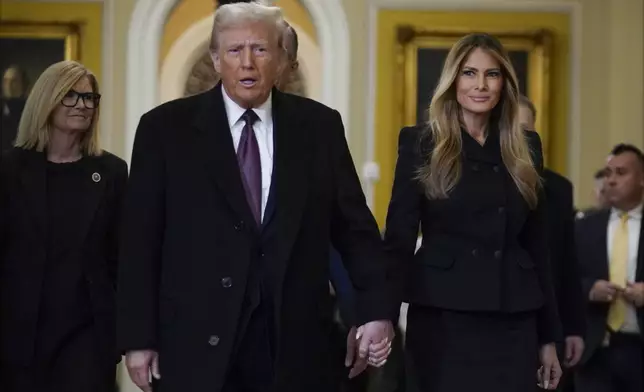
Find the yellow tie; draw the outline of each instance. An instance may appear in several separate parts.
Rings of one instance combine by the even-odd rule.
[[[625,288],[627,279],[627,270],[629,251],[628,219],[629,217],[627,213],[620,214],[620,223],[615,231],[612,243],[612,248],[610,260],[610,271],[609,269],[610,282],[622,288]],[[619,331],[623,324],[625,319],[626,309],[626,303],[622,297],[618,296],[616,300],[611,304],[608,315],[608,326],[610,330],[615,332]]]

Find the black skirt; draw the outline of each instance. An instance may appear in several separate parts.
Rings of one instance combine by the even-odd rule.
[[[407,321],[406,348],[420,392],[516,392],[535,391],[537,382],[536,376],[538,367],[538,345],[535,311],[517,314],[459,312],[415,305],[411,305],[408,312]]]

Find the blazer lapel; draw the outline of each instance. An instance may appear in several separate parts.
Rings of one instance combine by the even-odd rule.
[[[307,182],[310,157],[310,140],[307,136],[304,121],[290,106],[285,95],[274,89],[273,94],[273,115],[275,142],[274,153],[274,169],[271,187],[272,191],[268,198],[274,197],[273,202],[274,206],[266,221],[267,225],[273,217],[278,228],[277,232],[280,236],[280,241],[283,245],[281,257],[286,262],[297,231],[304,206],[308,186]]]
[[[21,170],[20,181],[24,190],[24,198],[32,217],[36,229],[45,240],[48,236],[47,213],[47,194],[46,171],[46,158],[44,153],[28,150],[21,150],[23,166],[23,170]]]
[[[240,171],[226,112],[221,89],[221,82],[211,90],[201,96],[201,103],[194,121],[195,136],[194,143],[195,147],[205,164],[207,170],[215,184],[224,196],[233,211],[255,231],[259,230],[254,223],[254,219],[246,198],[242,183]]]
[[[83,243],[94,219],[96,212],[105,193],[108,173],[105,173],[98,157],[85,157],[86,162],[83,165],[83,173],[80,184],[80,193],[81,197],[78,198],[78,203],[80,203],[80,212],[78,233],[79,235],[79,243]]]
[[[274,178],[276,176],[272,176],[273,180],[271,181],[271,185],[269,190],[269,194],[267,202],[264,213],[264,217],[262,221],[262,230],[266,229],[271,221],[274,215],[275,211],[275,203],[276,195],[275,197],[276,188]],[[274,145],[278,144],[275,141],[275,132],[273,133]],[[273,173],[275,173],[275,163],[273,166]]]
[[[274,169],[272,179],[271,192],[269,204],[273,205],[269,213],[265,214],[267,224],[264,241],[274,244],[276,251],[271,259],[271,266],[267,271],[272,275],[270,281],[274,282],[275,314],[281,314],[281,302],[283,282],[291,251],[300,225],[309,187],[308,182],[308,174],[311,161],[311,144],[304,117],[287,101],[289,97],[273,89],[273,115],[275,142],[274,155]],[[279,329],[280,317],[275,317],[277,331]]]

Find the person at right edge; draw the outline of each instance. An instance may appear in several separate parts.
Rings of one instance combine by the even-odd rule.
[[[391,273],[403,299],[409,303],[406,343],[420,392],[480,391],[513,392],[534,390],[537,385],[550,390],[556,389],[562,373],[554,345],[562,338],[549,267],[545,212],[540,178],[542,151],[538,134],[521,130],[518,119],[519,105],[518,82],[507,53],[498,40],[487,34],[470,34],[459,40],[450,50],[429,109],[429,123],[401,129],[395,176],[386,224],[385,245],[390,257],[396,264]],[[422,245],[414,256],[419,225],[422,233]]]
[[[583,293],[587,303],[585,307],[587,328],[586,337],[586,348],[575,376],[575,389],[580,392],[640,392],[644,390],[643,380],[644,338],[642,331],[644,325],[644,233],[641,229],[642,211],[642,202],[644,195],[644,155],[637,147],[627,144],[619,144],[612,149],[604,168],[607,201],[612,207],[586,216],[576,222],[576,244],[581,273]]]

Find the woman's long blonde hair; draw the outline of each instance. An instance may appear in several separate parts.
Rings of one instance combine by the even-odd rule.
[[[94,93],[99,93],[99,86],[96,77],[83,65],[74,61],[62,61],[49,66],[39,77],[35,83],[27,99],[19,124],[15,146],[25,149],[34,149],[40,152],[44,151],[48,146],[52,129],[51,117],[55,109],[60,105],[63,98],[81,78],[88,77]],[[92,120],[89,129],[81,135],[80,148],[82,153],[89,156],[102,154],[99,141],[98,125],[100,109],[100,105],[93,109]]]
[[[419,169],[418,178],[425,188],[425,192],[430,199],[447,198],[449,193],[459,181],[461,174],[462,137],[461,132],[463,125],[461,108],[457,100],[456,89],[457,78],[468,56],[474,49],[479,48],[493,56],[500,64],[503,77],[503,88],[500,99],[491,114],[491,121],[498,126],[502,159],[518,189],[531,208],[537,207],[537,189],[540,183],[539,175],[533,165],[528,144],[523,131],[520,127],[518,118],[519,102],[519,89],[516,75],[506,51],[497,39],[487,34],[470,34],[460,39],[451,49],[447,57],[435,92],[429,108],[429,123],[422,136],[430,137],[434,145],[431,155]]]

